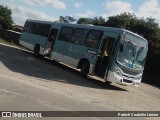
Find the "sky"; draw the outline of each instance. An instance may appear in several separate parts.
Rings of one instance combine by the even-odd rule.
[[[50,21],[55,21],[59,19],[59,16],[71,16],[77,19],[84,17],[92,18],[101,16],[107,20],[108,17],[111,16],[126,12],[133,13],[138,17],[143,17],[145,18],[150,17],[155,18],[156,22],[160,24],[160,0],[0,0],[0,5],[6,6],[10,9],[12,10],[12,16],[14,23],[20,25],[24,25],[26,19],[32,19]]]

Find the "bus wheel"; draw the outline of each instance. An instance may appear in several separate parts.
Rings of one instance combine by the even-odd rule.
[[[39,51],[40,53],[40,47],[41,46],[37,45],[34,47],[34,53],[35,57],[39,57],[40,56]]]
[[[83,78],[87,78],[87,76],[89,72],[89,63],[88,62],[84,62],[81,67],[81,72],[80,73]]]

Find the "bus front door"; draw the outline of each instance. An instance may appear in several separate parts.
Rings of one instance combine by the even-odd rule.
[[[49,33],[47,43],[46,41],[46,45],[44,51],[44,55],[50,55],[50,53],[53,48],[58,32],[58,29],[52,28]]]
[[[113,45],[115,41],[115,38],[107,37],[103,39],[101,46],[101,51],[97,57],[96,64],[95,63],[95,68],[94,72],[98,75],[96,76],[104,77],[106,72],[107,71],[110,59],[113,48]]]

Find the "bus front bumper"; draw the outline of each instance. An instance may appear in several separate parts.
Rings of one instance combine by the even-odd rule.
[[[109,71],[107,78],[104,80],[108,81],[113,82],[120,84],[127,85],[132,85],[139,86],[140,82],[141,84],[141,79],[135,79],[121,76],[117,75],[115,72]]]

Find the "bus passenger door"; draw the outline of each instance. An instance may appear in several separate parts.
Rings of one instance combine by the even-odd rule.
[[[53,48],[58,32],[58,29],[52,28],[50,31],[49,36],[48,34],[48,39],[46,43],[45,50],[44,48],[44,53],[45,55],[49,55],[51,51]]]
[[[101,45],[100,52],[98,56],[97,57],[97,58],[94,71],[97,75],[97,76],[104,77],[106,72],[107,72],[108,68],[111,55],[113,49],[114,41],[115,43],[115,38],[107,37],[105,37],[102,42]]]

